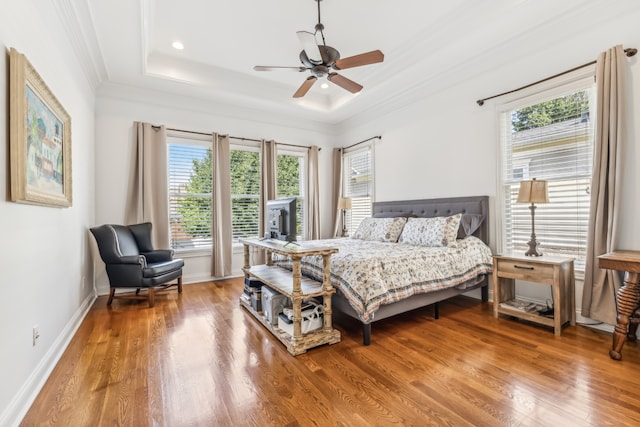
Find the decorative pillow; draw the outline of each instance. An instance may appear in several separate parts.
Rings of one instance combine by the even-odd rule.
[[[485,219],[484,215],[480,214],[468,214],[464,213],[466,214],[462,214],[458,231],[457,238],[461,239],[473,234],[480,226]]]
[[[363,240],[387,242],[397,242],[404,226],[408,219],[404,217],[398,217],[394,218],[364,218],[351,238]]]
[[[378,212],[373,215],[373,218],[389,218],[404,217],[406,218],[411,217],[415,217],[415,215],[410,213],[404,212]]]
[[[447,217],[419,218],[409,218],[398,240],[401,243],[433,247],[452,247],[456,246],[456,238],[462,213]]]

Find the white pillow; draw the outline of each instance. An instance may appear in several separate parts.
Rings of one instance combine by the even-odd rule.
[[[409,218],[397,242],[402,243],[433,247],[455,247],[457,234],[462,213],[447,217],[419,218]]]
[[[398,217],[394,218],[366,218],[362,220],[358,228],[351,238],[372,241],[391,242],[396,243],[400,235],[407,220],[407,217]]]

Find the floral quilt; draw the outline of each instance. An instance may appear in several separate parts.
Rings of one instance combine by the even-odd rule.
[[[331,278],[333,286],[339,289],[364,322],[370,321],[378,308],[383,305],[399,301],[413,295],[457,286],[478,276],[492,272],[492,255],[489,247],[476,237],[470,236],[457,241],[456,247],[430,247],[406,244],[350,239],[331,239],[301,243],[307,245],[319,244],[339,248],[339,252],[331,256]],[[322,256],[311,256],[302,258],[301,266],[302,274],[321,281],[323,276]],[[290,258],[275,256],[274,262],[286,268],[291,268]]]

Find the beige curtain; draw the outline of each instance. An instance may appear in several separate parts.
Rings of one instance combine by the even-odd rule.
[[[169,230],[168,195],[167,156],[166,130],[164,126],[155,127],[148,123],[134,122],[133,127],[133,148],[125,213],[125,224],[132,224],[148,221],[152,223],[152,237],[154,245],[158,248],[168,248],[170,243]]]
[[[276,199],[276,174],[277,150],[275,141],[270,141],[262,140],[260,148],[261,166],[260,198],[259,201],[259,235],[264,236],[265,230],[266,206],[266,201]]]
[[[343,163],[342,158],[343,148],[334,148],[332,159],[333,166],[332,189],[332,207],[334,226],[333,237],[337,237],[341,235],[342,231],[342,216],[338,209],[338,200],[342,197]]]
[[[308,171],[308,217],[306,234],[307,240],[315,240],[320,238],[319,199],[319,147],[314,145],[309,148],[307,171]]]
[[[616,314],[615,294],[621,285],[619,273],[609,270],[598,269],[598,256],[618,248],[618,220],[620,213],[620,171],[622,135],[624,119],[623,115],[624,97],[624,53],[621,45],[600,54],[596,67],[597,105],[596,131],[594,153],[594,163],[591,187],[590,214],[586,256],[585,276],[582,303],[582,315],[610,324],[616,324]]]
[[[259,236],[264,236],[265,231],[266,205],[267,201],[276,198],[276,181],[277,149],[275,141],[270,141],[262,140],[260,146],[261,170],[260,192],[259,205]],[[265,263],[264,254],[260,251],[256,256],[255,264]]]
[[[231,194],[230,149],[229,137],[225,135],[220,135],[212,133],[212,175],[213,179],[212,222],[212,276],[217,277],[224,277],[229,275],[232,270],[232,217]]]

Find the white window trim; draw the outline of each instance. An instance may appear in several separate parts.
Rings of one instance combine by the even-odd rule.
[[[344,197],[351,197],[351,195],[346,193],[347,177],[349,176],[349,172],[344,170],[345,162],[345,156],[350,156],[369,151],[371,158],[371,183],[370,190],[371,210],[373,214],[373,204],[376,200],[375,193],[376,172],[375,163],[375,140],[371,140],[371,141],[352,147],[344,149],[342,155],[342,166],[343,170],[342,177],[342,188],[341,190]],[[351,223],[351,214],[349,212],[348,222]],[[351,234],[355,232],[355,229],[350,229],[349,232]],[[350,228],[353,228],[352,223]]]
[[[241,140],[238,142],[230,142],[230,150],[242,150],[260,153],[260,142],[254,141]],[[243,249],[244,245],[238,241],[232,241],[232,247],[233,253],[241,253]]]
[[[305,192],[302,197],[304,202],[303,211],[303,227],[301,228],[302,236],[296,236],[298,240],[307,240],[306,231],[306,225],[309,224],[309,187],[310,184],[308,166],[308,148],[277,144],[276,142],[276,156],[281,155],[287,155],[291,156],[302,157],[304,169],[303,170],[304,188],[301,190]],[[277,197],[285,197],[283,196],[277,195]]]
[[[167,139],[166,143],[167,147],[174,140],[185,140],[183,141],[176,141],[176,143],[183,143],[213,149],[213,143],[212,136],[199,133],[174,130],[167,130]],[[175,249],[175,253],[180,254],[180,256],[187,258],[191,257],[210,256],[211,254],[211,247],[207,247],[205,248],[179,248]],[[167,155],[167,163],[166,167],[167,173],[167,178],[169,175],[169,159]],[[171,235],[171,230],[169,229],[169,235]],[[166,202],[169,203],[169,198]]]
[[[495,226],[496,234],[495,249],[497,253],[504,253],[504,218],[502,206],[505,202],[504,186],[502,173],[505,161],[502,157],[502,145],[500,140],[501,130],[503,126],[501,122],[502,113],[506,111],[516,109],[536,102],[542,99],[560,95],[572,90],[577,90],[583,87],[588,79],[595,79],[595,65],[591,65],[548,81],[503,97],[503,102],[495,104],[495,128],[497,143],[495,147],[496,151],[496,174],[497,178],[496,183],[496,195],[494,208]],[[576,270],[576,278],[581,279],[584,273]]]

